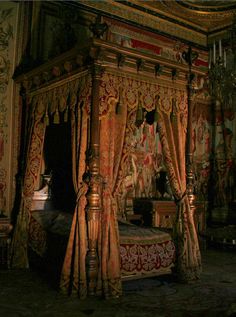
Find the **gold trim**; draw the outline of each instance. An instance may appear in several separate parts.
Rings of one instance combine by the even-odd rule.
[[[40,94],[45,93],[51,90],[69,83],[86,75],[90,72],[89,71],[87,68],[86,70],[75,74],[63,79],[60,79],[56,82],[51,83],[49,84],[45,84],[46,86],[40,88],[36,88],[28,93],[28,95],[32,98]]]
[[[107,42],[104,41],[99,39],[95,39],[94,41],[94,45],[97,45],[105,49],[118,53],[120,53],[128,57],[136,58],[140,58],[145,60],[145,62],[158,63],[159,63],[163,66],[165,66],[171,68],[177,68],[177,69],[187,73],[188,71],[188,65],[183,64],[179,64],[174,61],[168,60],[160,56],[155,56],[148,53],[143,53],[139,51],[132,48],[128,48],[122,47],[116,44]],[[193,66],[191,71],[199,75],[206,75],[206,71],[203,71]]]
[[[138,74],[132,73],[126,70],[125,71],[123,70],[115,69],[111,67],[106,67],[106,69],[105,73],[118,76],[124,78],[134,79],[139,81],[140,82],[157,85],[168,88],[178,89],[181,90],[186,91],[186,86],[187,82],[183,83],[183,84],[175,82],[174,84],[171,80],[169,80],[161,78],[150,77],[145,75],[146,74]]]
[[[91,1],[85,0],[82,5],[92,8],[111,14],[121,17],[129,21],[131,20],[136,23],[140,25],[147,26],[154,29],[164,32],[167,34],[179,37],[179,38],[187,40],[191,42],[194,40],[194,42],[200,45],[205,46],[207,45],[207,37],[194,30],[190,30],[186,27],[175,24],[159,17],[154,17],[149,14],[145,12],[140,12],[136,9],[125,6],[121,3],[113,1],[106,0],[100,1]]]

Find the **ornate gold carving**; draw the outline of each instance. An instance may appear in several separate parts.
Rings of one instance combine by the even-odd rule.
[[[170,0],[159,1],[131,0],[131,2],[135,3],[143,7],[143,9],[147,8],[152,11],[158,13],[164,14],[169,18],[176,20],[176,23],[185,23],[187,28],[187,25],[197,28],[201,31],[202,30],[205,32],[223,28],[231,24],[232,18],[236,11],[235,6],[224,1],[224,5],[220,5],[220,1],[207,1],[208,5],[204,4],[203,1],[198,1],[197,3],[193,3],[193,1],[168,1]]]
[[[107,1],[84,1],[83,4],[91,8],[94,8],[113,15],[121,17],[126,20],[135,22],[141,25],[146,26],[165,33],[176,36],[185,40],[192,41],[194,40],[194,42],[201,45],[206,46],[207,42],[206,35],[199,32],[193,30],[189,30],[188,28],[181,25],[177,25],[171,22],[166,19],[155,16],[148,14],[145,10],[139,11],[136,9],[126,6],[120,2],[116,2],[112,1],[113,2]],[[142,4],[144,5],[150,1],[146,1]]]

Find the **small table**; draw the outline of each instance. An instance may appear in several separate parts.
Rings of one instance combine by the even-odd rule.
[[[174,225],[177,209],[177,207],[174,201],[153,200],[152,202],[153,208],[152,213],[153,211],[153,219],[152,223],[154,227],[166,228],[171,229],[169,228],[173,228],[173,223]]]
[[[12,226],[8,217],[1,215],[0,216],[0,268],[9,268],[9,253],[10,237],[10,233],[12,229]]]
[[[142,214],[144,221],[144,225],[162,228],[172,229],[174,224],[177,210],[177,206],[174,201],[168,200],[160,200],[144,198],[134,198],[134,214]],[[197,232],[202,234],[206,229],[206,206],[207,206],[206,202],[200,201],[195,201],[195,206],[196,208],[194,214],[194,220]]]

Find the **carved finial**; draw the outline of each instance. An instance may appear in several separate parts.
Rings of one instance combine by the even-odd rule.
[[[105,23],[101,23],[101,17],[99,14],[96,18],[95,23],[92,23],[89,27],[95,38],[102,38],[103,35],[108,28],[108,25]]]
[[[178,76],[178,71],[175,67],[174,70],[173,68],[171,72],[172,76],[172,80],[175,80]]]
[[[117,55],[117,61],[118,67],[122,67],[124,64],[125,60],[125,56],[120,53],[120,54]]]
[[[191,47],[191,45],[186,53],[186,51],[185,50],[182,54],[183,59],[190,65],[192,65],[192,64],[198,57],[198,53],[193,51]]]
[[[156,64],[155,67],[155,76],[157,76],[161,75],[162,71],[163,71],[163,67],[159,64]]]
[[[137,67],[137,70],[138,72],[144,70],[144,61],[142,59],[138,59],[136,63]]]

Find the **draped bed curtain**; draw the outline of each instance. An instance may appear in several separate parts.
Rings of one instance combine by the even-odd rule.
[[[22,197],[20,206],[20,210],[18,215],[13,237],[11,249],[11,263],[13,267],[20,268],[29,268],[28,255],[28,229],[30,217],[30,212],[34,191],[38,183],[40,170],[41,169],[42,155],[46,125],[45,121],[42,118],[44,114],[44,106],[42,102],[38,102],[35,100],[33,100],[32,105],[33,109],[32,114],[29,141],[30,139],[27,153],[26,164],[26,168],[22,192]]]
[[[74,188],[77,196],[75,209],[73,217],[71,229],[64,261],[61,274],[60,285],[61,290],[66,293],[74,293],[78,294],[80,298],[85,298],[87,294],[86,261],[87,247],[87,233],[85,209],[87,204],[86,195],[88,188],[87,184],[83,180],[83,176],[86,171],[86,152],[88,145],[89,115],[89,112],[87,108],[87,104],[84,99],[89,97],[92,91],[88,91],[85,86],[89,83],[84,80],[81,84],[80,89],[82,93],[77,97],[75,95],[75,100],[77,104],[77,107],[71,111],[71,127],[72,149],[72,168]]]
[[[90,96],[89,76],[85,76],[51,89],[45,91],[32,97],[31,103],[32,111],[32,115],[30,119],[31,133],[29,137],[28,147],[26,161],[26,169],[23,182],[21,203],[19,212],[14,230],[11,248],[11,263],[12,267],[26,268],[29,266],[28,251],[28,234],[33,196],[39,182],[43,157],[44,140],[46,127],[49,123],[49,119],[55,123],[59,123],[60,120],[67,121],[69,111],[71,114],[72,138],[83,134],[87,138],[87,128],[84,124],[81,128],[80,115],[81,109],[77,109],[81,102],[83,103],[83,112],[88,114],[89,110]],[[79,161],[81,172],[78,176],[76,163],[73,163],[73,171],[75,191],[80,185],[81,175],[85,165],[84,160]],[[74,159],[78,158],[79,154],[74,154],[80,150],[83,154],[86,141],[83,137],[83,142],[81,142],[81,147],[75,149],[74,145],[72,150]],[[85,242],[87,236],[82,235]],[[79,130],[83,128],[83,133]],[[78,204],[82,202],[78,199]],[[87,124],[87,119],[84,123]]]
[[[114,172],[117,176],[117,180],[114,184],[113,195],[113,199],[119,197],[119,185],[127,175],[118,164],[118,157],[121,163],[123,158],[129,154],[129,150],[132,146],[132,134],[135,130],[136,113],[141,108],[145,111],[156,111],[158,116],[158,132],[160,136],[165,164],[171,188],[177,204],[177,208],[176,221],[174,225],[174,237],[176,248],[176,253],[177,261],[175,269],[179,279],[185,281],[198,279],[201,271],[201,258],[197,235],[194,220],[186,190],[186,167],[185,158],[188,109],[187,92],[185,88],[179,88],[169,87],[129,77],[124,77],[107,73],[103,77],[102,101],[100,106],[102,112],[116,98],[120,91],[122,91],[122,102],[120,106],[127,114],[125,134],[123,136],[123,130],[119,129],[121,140],[114,135],[113,141],[121,145],[119,142],[124,139],[121,156],[117,156],[116,168],[120,168]],[[114,131],[111,126],[107,126],[107,133],[110,133],[110,139],[116,128],[114,124]],[[106,152],[104,140],[101,140],[101,154]],[[113,119],[120,116],[114,113]],[[115,204],[117,212],[119,204]],[[110,116],[112,119],[112,112]]]
[[[106,81],[107,77],[104,75],[100,89],[100,93],[101,97],[100,102],[100,173],[104,181],[103,200],[103,208],[98,248],[101,265],[99,275],[101,275],[103,290],[105,296],[119,296],[121,292],[120,259],[120,255],[119,236],[117,218],[117,203],[115,195],[115,190],[118,179],[118,174],[123,152],[123,147],[126,133],[127,117],[127,105],[122,103],[123,97],[122,92],[119,88],[121,85],[120,79],[114,77],[108,86]],[[121,107],[118,115],[117,106]]]
[[[177,203],[177,210],[176,221],[174,227],[174,237],[177,255],[176,272],[179,279],[183,281],[195,280],[195,279],[199,278],[201,270],[201,259],[197,235],[194,220],[186,190],[186,165],[185,158],[186,154],[185,150],[187,127],[188,107],[185,93],[179,91],[173,90],[171,95],[169,95],[169,101],[167,104],[164,98],[161,98],[158,106],[158,127],[163,153],[164,160],[168,175],[169,180],[174,197]]]

